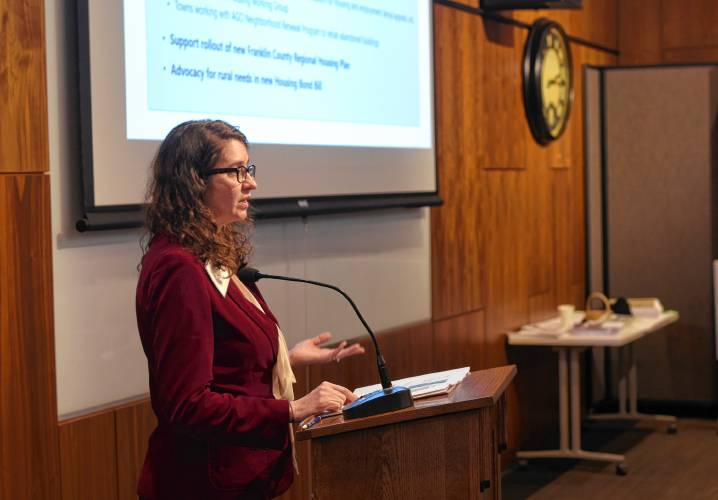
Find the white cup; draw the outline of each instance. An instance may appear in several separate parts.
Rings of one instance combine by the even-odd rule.
[[[561,325],[560,330],[565,332],[571,330],[574,325],[574,319],[575,306],[572,304],[560,304],[557,308],[561,321]]]

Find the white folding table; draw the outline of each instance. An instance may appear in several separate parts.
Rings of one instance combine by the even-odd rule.
[[[589,415],[589,419],[614,420],[655,420],[667,422],[675,430],[676,417],[664,415],[650,415],[639,413],[637,409],[637,377],[636,360],[633,342],[678,320],[679,316],[676,311],[667,311],[654,318],[631,318],[622,329],[613,334],[565,333],[557,336],[542,334],[539,329],[533,333],[517,332],[508,334],[508,343],[512,345],[553,347],[558,353],[560,444],[560,448],[552,450],[519,451],[516,456],[521,460],[533,458],[566,458],[596,460],[616,463],[616,473],[623,475],[627,472],[624,455],[582,450],[581,441],[580,352],[591,347],[621,347],[619,362],[619,411],[615,413]]]

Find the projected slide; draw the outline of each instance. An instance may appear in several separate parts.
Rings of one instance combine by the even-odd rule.
[[[154,140],[162,138],[173,124],[184,119],[209,116],[220,118],[251,128],[254,143],[431,148],[429,69],[424,51],[429,34],[426,9],[420,9],[416,0],[284,0],[125,0],[127,139]]]

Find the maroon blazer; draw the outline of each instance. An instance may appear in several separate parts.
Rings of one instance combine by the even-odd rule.
[[[287,490],[293,478],[289,430],[289,402],[275,399],[272,393],[272,370],[277,356],[278,338],[276,320],[255,285],[248,285],[264,309],[265,315],[246,299],[234,284],[230,283],[226,298],[216,288],[199,259],[182,246],[161,235],[155,237],[143,261],[136,294],[136,309],[139,333],[148,362],[151,403],[159,423],[149,439],[149,446],[138,484],[138,494],[150,500],[221,500],[253,498],[271,498]]]

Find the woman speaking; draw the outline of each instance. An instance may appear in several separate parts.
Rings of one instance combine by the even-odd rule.
[[[332,335],[328,333],[303,341],[289,351],[277,321],[255,284],[243,284],[234,274],[246,264],[250,252],[248,212],[252,190],[256,189],[256,167],[249,162],[247,138],[238,129],[220,120],[184,122],[173,129],[161,144],[152,165],[146,212],[147,237],[136,294],[136,311],[141,342],[148,361],[151,402],[159,424],[150,437],[146,458],[139,478],[138,493],[145,500],[214,500],[274,498],[286,490],[293,479],[292,423],[321,412],[339,410],[345,402],[356,399],[346,388],[325,381],[305,396],[294,401],[292,367],[327,362],[364,352],[359,345],[346,346],[345,341],[332,350],[318,347]]]

